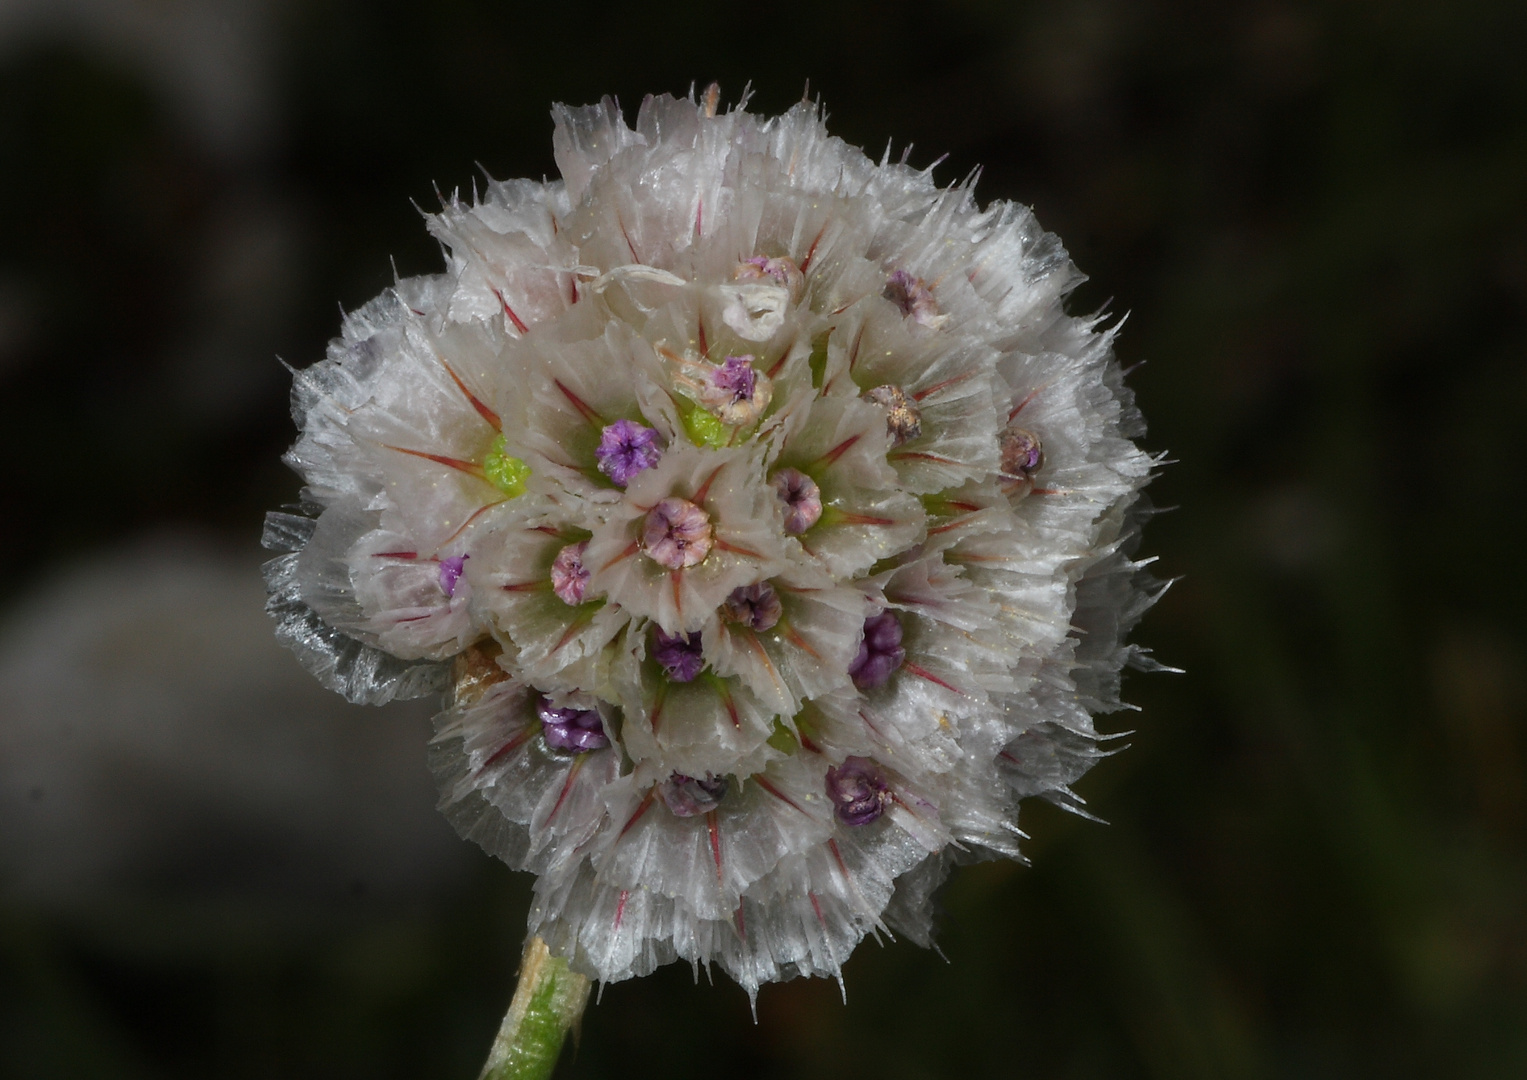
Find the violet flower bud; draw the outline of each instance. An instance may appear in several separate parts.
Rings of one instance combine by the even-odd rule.
[[[537,701],[537,713],[542,725],[542,732],[548,746],[557,751],[579,753],[606,748],[610,743],[597,710],[555,706],[544,694]]]
[[[1002,431],[999,437],[1000,458],[1002,472],[1013,478],[1030,479],[1043,463],[1043,450],[1041,440],[1030,431],[1015,427],[1008,427]]]
[[[648,512],[643,525],[642,548],[647,556],[670,570],[692,567],[702,562],[710,552],[714,542],[710,517],[700,506],[681,498],[670,497],[662,500]]]
[[[884,773],[871,761],[865,757],[849,756],[839,767],[827,769],[825,780],[826,793],[834,805],[837,818],[848,826],[860,826],[871,823],[882,815],[893,797]]]
[[[820,488],[808,475],[794,468],[787,467],[778,470],[773,474],[772,481],[779,498],[784,505],[784,530],[791,535],[801,535],[820,519],[823,509]]]
[[[772,628],[781,620],[782,606],[777,594],[771,584],[765,581],[735,589],[723,604],[722,613],[725,618],[760,633]]]
[[[559,552],[552,563],[550,574],[554,595],[570,606],[575,606],[583,602],[590,574],[583,563],[583,556],[588,546],[588,540],[564,546]]]
[[[719,807],[729,788],[729,780],[726,776],[697,778],[674,772],[669,779],[657,787],[658,796],[676,817],[691,817],[709,812]]]
[[[894,671],[901,667],[905,659],[905,651],[901,645],[903,634],[899,621],[893,611],[885,610],[865,621],[864,634],[857,654],[849,669],[849,674],[855,686],[862,690],[872,689],[883,685]]]
[[[656,465],[662,455],[662,449],[657,444],[658,436],[655,430],[622,418],[603,428],[595,453],[598,469],[618,485],[624,487],[639,473]]]
[[[469,555],[447,557],[440,560],[439,567],[439,582],[441,590],[449,597],[454,598],[456,589],[464,568],[464,564]]]
[[[700,633],[670,635],[654,624],[652,657],[664,670],[670,680],[674,682],[691,682],[706,665],[703,657],[701,637]]]

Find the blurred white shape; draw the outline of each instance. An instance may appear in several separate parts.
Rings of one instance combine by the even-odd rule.
[[[323,915],[363,894],[369,904],[422,899],[460,879],[471,855],[434,808],[435,793],[425,760],[431,702],[409,702],[374,710],[350,705],[320,687],[273,639],[255,551],[230,552],[186,537],[160,536],[96,557],[44,580],[0,619],[0,898],[29,906],[97,913],[109,907],[161,919],[171,911],[215,925],[232,910],[255,923]]]

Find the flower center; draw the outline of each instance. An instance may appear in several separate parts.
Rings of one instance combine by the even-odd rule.
[[[722,614],[729,620],[759,632],[770,629],[778,623],[782,614],[782,605],[773,587],[767,582],[759,582],[754,584],[737,588],[728,597],[722,607]]]
[[[901,645],[903,634],[899,621],[893,612],[886,610],[866,620],[863,637],[857,654],[849,669],[849,674],[855,686],[862,690],[871,689],[883,685],[894,671],[901,667],[905,659],[905,651]]]
[[[827,796],[834,804],[836,815],[845,825],[858,826],[868,824],[881,816],[892,797],[887,779],[882,771],[869,759],[852,756],[845,759],[842,765],[827,770],[825,783]]]
[[[587,540],[564,546],[558,553],[551,566],[550,575],[554,594],[565,603],[571,606],[582,604],[590,574],[583,564],[583,556],[588,546]]]
[[[682,498],[670,497],[662,500],[648,512],[643,526],[642,547],[647,556],[666,568],[674,570],[696,566],[704,560],[713,546],[713,531],[709,515],[699,506]]]
[[[658,786],[658,796],[674,815],[680,817],[691,817],[706,813],[717,808],[725,797],[729,787],[729,780],[726,776],[696,778],[674,772],[669,779]]]
[[[1002,432],[999,438],[1002,472],[1015,479],[1030,479],[1043,463],[1043,450],[1041,440],[1031,432],[1021,428],[1009,427]]]
[[[657,444],[658,436],[655,430],[628,420],[622,419],[604,427],[595,453],[598,469],[618,485],[624,487],[639,473],[656,465],[662,456],[662,449]]]
[[[671,635],[654,625],[652,657],[664,670],[668,678],[674,682],[691,682],[704,667],[702,640],[699,633]]]
[[[865,392],[862,397],[882,407],[886,412],[888,433],[894,448],[921,435],[921,416],[912,399],[901,387],[893,385],[881,385]]]
[[[441,559],[439,565],[439,583],[442,590],[448,597],[454,598],[455,592],[463,572],[465,560],[471,556],[461,555]]]
[[[741,261],[734,270],[734,281],[770,281],[789,290],[793,300],[799,298],[804,281],[803,274],[795,263],[787,257],[773,258],[755,256]]]
[[[791,535],[801,535],[820,519],[823,509],[820,488],[808,475],[794,468],[786,467],[775,472],[772,479],[777,494],[784,506],[784,530]]]
[[[604,730],[598,710],[555,706],[544,694],[537,700],[537,714],[541,722],[543,735],[548,746],[557,751],[578,753],[600,749],[609,746],[609,739]]]

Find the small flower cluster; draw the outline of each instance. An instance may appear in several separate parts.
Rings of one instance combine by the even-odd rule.
[[[1080,279],[1061,246],[1019,205],[976,206],[968,184],[939,189],[927,172],[870,158],[826,134],[818,109],[804,103],[773,119],[718,109],[707,100],[647,99],[632,129],[612,103],[555,111],[559,181],[494,183],[471,205],[453,198],[428,223],[450,255],[446,274],[405,279],[348,318],[325,360],[296,375],[295,413],[302,434],[287,458],[308,482],[300,512],[270,516],[267,542],[289,552],[267,567],[280,634],[326,684],[361,702],[450,690],[433,747],[446,812],[462,833],[537,878],[530,928],[582,973],[618,981],[677,958],[720,965],[745,987],[800,974],[835,975],[864,933],[884,928],[929,941],[932,893],[955,862],[1019,856],[1018,800],[1035,794],[1077,809],[1069,785],[1101,755],[1091,714],[1117,708],[1120,669],[1151,662],[1122,638],[1154,597],[1131,551],[1153,460],[1132,443],[1142,430],[1099,320],[1066,316],[1060,301]]]

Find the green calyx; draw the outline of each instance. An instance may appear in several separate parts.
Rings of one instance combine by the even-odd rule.
[[[483,463],[484,477],[510,499],[518,497],[525,492],[525,483],[531,474],[531,469],[524,461],[505,452],[505,437],[501,434],[495,438]]]

